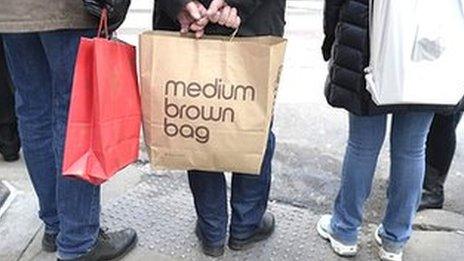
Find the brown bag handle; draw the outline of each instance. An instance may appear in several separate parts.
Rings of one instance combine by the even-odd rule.
[[[102,38],[109,39],[110,37],[108,27],[108,12],[106,8],[103,8],[101,14],[101,16],[98,30],[98,34],[97,36]],[[103,33],[103,38],[102,36]]]

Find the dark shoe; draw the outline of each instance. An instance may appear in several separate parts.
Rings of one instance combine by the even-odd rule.
[[[249,249],[253,247],[255,243],[265,240],[270,237],[273,233],[275,229],[275,219],[273,214],[269,212],[266,212],[263,217],[260,226],[256,230],[253,235],[246,239],[238,239],[230,236],[228,245],[231,250],[240,251]]]
[[[441,209],[443,208],[444,200],[444,194],[442,190],[441,194],[439,191],[433,192],[427,191],[425,190],[422,195],[421,201],[419,206],[418,211],[421,211],[427,209]]]
[[[100,232],[96,244],[93,249],[86,254],[80,257],[72,260],[75,261],[99,261],[118,260],[127,254],[136,246],[137,242],[137,234],[135,230],[131,229],[127,229],[117,232],[107,233],[102,230]]]
[[[57,234],[44,233],[42,240],[42,250],[46,252],[52,253],[57,251],[57,247],[56,242]]]
[[[14,145],[10,146],[5,144],[4,142],[0,142],[0,155],[1,153],[3,157],[6,162],[13,162],[19,160],[20,156],[19,155],[19,147],[16,145]]]
[[[19,160],[20,156],[19,157],[19,153],[9,154],[4,154],[0,152],[3,156],[3,157],[6,162],[13,162]]]
[[[202,250],[203,253],[208,256],[215,257],[219,257],[223,255],[224,253],[224,245],[218,246],[209,245],[206,241],[201,231],[199,225],[198,227],[198,223],[196,226],[195,233],[201,244]]]
[[[428,164],[427,163],[426,169],[426,173],[423,188],[422,198],[418,210],[419,211],[426,209],[442,209],[444,202],[444,184],[448,173],[443,173],[437,169]]]

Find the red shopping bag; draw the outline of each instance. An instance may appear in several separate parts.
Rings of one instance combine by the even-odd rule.
[[[138,158],[141,117],[140,98],[136,70],[135,47],[122,42],[100,38],[103,26],[108,37],[106,12],[104,11],[100,22],[99,37],[92,39],[82,38],[79,47],[75,68],[65,146],[63,166],[63,175],[77,177],[96,185],[103,183],[113,176],[116,172],[134,161]]]

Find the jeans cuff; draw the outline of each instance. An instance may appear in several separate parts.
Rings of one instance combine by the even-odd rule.
[[[70,249],[64,249],[60,247],[59,242],[57,242],[58,244],[58,248],[57,257],[61,260],[73,260],[78,258],[88,253],[93,250],[96,246],[98,242],[98,233],[91,245],[90,242],[89,242],[79,247],[79,249],[72,249],[73,251],[69,251]]]
[[[51,228],[45,228],[44,233],[45,231],[45,234],[53,235],[57,235],[59,234],[59,230]]]
[[[255,230],[254,230],[250,232],[246,232],[236,233],[238,232],[232,233],[232,231],[230,236],[236,239],[243,240],[248,238],[252,236],[253,235]]]
[[[336,240],[344,244],[345,245],[356,245],[358,242],[358,230],[354,231],[356,232],[351,232],[343,231],[337,228],[333,221],[332,221],[329,227],[329,234]]]
[[[44,232],[47,234],[58,235],[60,231],[59,227],[49,226],[50,225],[45,225]]]

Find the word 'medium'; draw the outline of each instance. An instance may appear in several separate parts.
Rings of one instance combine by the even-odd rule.
[[[169,100],[169,96],[209,99],[249,102],[254,102],[257,96],[255,88],[249,85],[228,85],[224,83],[222,79],[215,79],[213,83],[202,84],[195,82],[186,83],[182,81],[177,81],[171,80],[166,82],[165,87],[164,114],[165,114],[164,125],[164,131],[167,136],[172,137],[180,136],[184,138],[191,138],[200,143],[207,143],[210,139],[210,130],[205,126],[195,126],[184,121],[196,121],[226,123],[234,123],[236,118],[235,111],[230,107],[195,105],[193,98],[191,104],[183,104],[175,103]],[[169,122],[168,118],[181,120],[185,123],[178,127],[175,123]]]
[[[240,100],[244,101],[249,100],[254,101],[256,97],[255,89],[253,86],[235,85],[227,85],[222,82],[222,79],[215,79],[214,83],[209,83],[202,85],[196,82],[192,82],[188,84],[182,81],[175,81],[171,80],[166,83],[165,90],[165,96],[171,95],[176,96],[180,95],[183,97],[190,97],[194,98],[199,97],[203,97],[209,99]]]

